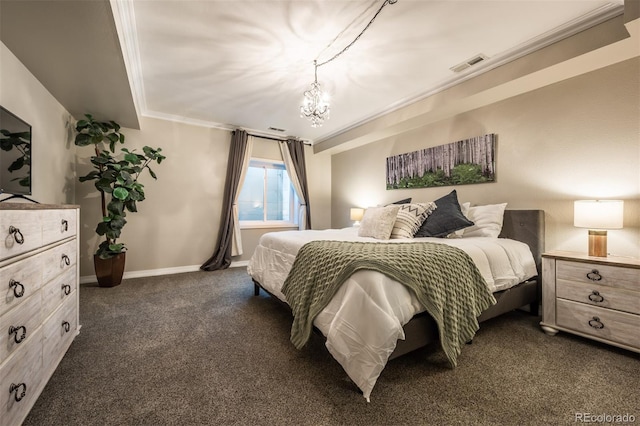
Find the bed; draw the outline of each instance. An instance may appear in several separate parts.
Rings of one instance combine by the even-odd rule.
[[[326,347],[361,391],[368,402],[377,379],[388,361],[436,341],[440,338],[436,324],[409,288],[379,272],[368,270],[359,270],[349,277],[340,287],[329,303],[315,318],[312,326],[326,338]],[[538,313],[540,294],[540,277],[541,254],[544,248],[544,213],[540,210],[505,210],[500,238],[416,238],[409,240],[398,239],[385,241],[390,244],[433,242],[454,246],[466,252],[476,265],[497,302],[479,314],[478,323],[518,308],[527,307],[534,314]],[[254,282],[256,296],[262,290],[287,305],[287,299],[281,290],[301,247],[312,241],[328,241],[381,242],[371,238],[358,236],[357,228],[346,229],[273,232],[263,235],[248,265],[248,271]]]

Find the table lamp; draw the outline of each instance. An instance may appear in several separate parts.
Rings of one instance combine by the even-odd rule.
[[[351,208],[350,211],[350,220],[355,221],[353,225],[354,226],[359,226],[360,222],[360,220],[362,220],[364,212],[364,208]]]
[[[574,227],[588,228],[589,239],[588,250],[589,256],[603,257],[607,257],[607,229],[621,229],[623,226],[623,200],[579,200],[574,202]]]

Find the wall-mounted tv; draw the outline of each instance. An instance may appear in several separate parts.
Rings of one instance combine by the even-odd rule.
[[[31,176],[31,155],[32,151],[31,136],[31,126],[4,108],[0,106],[0,194],[3,193],[17,195],[32,195]]]

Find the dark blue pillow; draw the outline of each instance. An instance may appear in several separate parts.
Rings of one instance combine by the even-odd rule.
[[[449,194],[434,201],[437,207],[427,218],[413,237],[445,237],[451,233],[464,228],[474,225],[473,221],[469,221],[462,213],[458,200],[456,190],[452,190]]]

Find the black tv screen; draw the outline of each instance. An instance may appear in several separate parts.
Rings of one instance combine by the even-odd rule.
[[[4,108],[0,106],[0,193],[4,193],[18,195],[31,195],[32,188],[31,185],[31,126]]]

